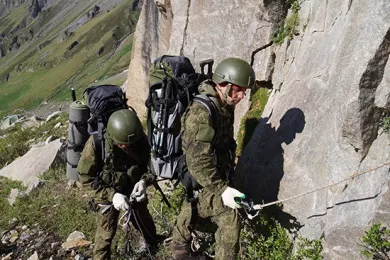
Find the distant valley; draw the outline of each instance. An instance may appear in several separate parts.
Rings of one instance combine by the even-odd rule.
[[[82,1],[64,0],[0,0],[0,117],[11,113],[17,109],[31,109],[44,102],[70,99],[69,91],[72,87],[76,89],[77,95],[81,96],[83,90],[91,84],[108,83],[122,85],[127,77],[112,77],[128,69],[133,39],[133,35],[140,11],[140,0],[99,0],[95,1],[87,0]]]

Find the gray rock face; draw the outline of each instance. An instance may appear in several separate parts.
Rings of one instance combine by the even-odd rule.
[[[137,26],[131,64],[130,62],[128,81],[126,88],[129,102],[137,111],[141,115],[145,115],[146,110],[144,104],[148,91],[148,76],[149,64],[157,57],[163,54],[178,55],[184,55],[190,58],[196,70],[199,71],[199,61],[211,58],[215,59],[216,64],[223,59],[230,56],[238,57],[251,62],[253,52],[270,41],[275,24],[280,20],[284,11],[282,0],[274,1],[270,4],[263,4],[253,0],[241,0],[232,2],[227,0],[221,1],[200,1],[165,0],[163,1],[144,1],[143,8]],[[256,69],[262,68],[266,69],[268,56],[255,55],[256,59],[261,59],[262,63],[254,65]],[[248,108],[248,101],[237,108],[236,116],[242,116]],[[263,77],[258,75],[259,79]]]
[[[360,259],[358,242],[367,226],[379,221],[390,226],[388,207],[389,203],[389,165],[382,165],[389,162],[390,143],[389,134],[380,134],[379,123],[383,112],[389,110],[390,70],[389,56],[390,40],[390,3],[385,0],[377,0],[368,2],[363,0],[351,1],[301,1],[299,34],[293,40],[273,49],[276,57],[272,79],[274,89],[258,126],[250,142],[246,147],[237,167],[238,173],[246,175],[244,190],[258,200],[272,201],[276,199],[283,199],[340,181],[358,172],[372,171],[358,177],[284,203],[284,210],[299,220],[304,226],[300,231],[304,237],[319,238],[321,234],[325,234],[325,254],[327,259]]]
[[[150,63],[159,56],[167,53],[169,46],[169,42],[171,35],[173,14],[168,0],[166,4],[162,3],[159,4],[160,8],[156,5],[154,1],[144,1],[141,12],[134,35],[134,41],[131,60],[128,73],[128,79],[125,85],[123,86],[126,90],[127,97],[130,105],[134,108],[141,117],[146,115],[146,109],[144,103],[148,93],[148,79]]]
[[[259,202],[286,198],[338,182],[358,172],[365,172],[389,161],[389,135],[382,133],[379,123],[383,113],[389,109],[390,77],[389,53],[390,43],[390,2],[386,0],[367,1],[363,0],[300,1],[298,34],[280,46],[273,45],[260,51],[261,47],[268,44],[279,23],[286,15],[285,1],[218,0],[204,1],[163,0],[159,1],[144,1],[142,13],[137,28],[127,87],[129,102],[141,115],[145,114],[144,101],[148,91],[147,75],[150,63],[160,54],[186,55],[193,61],[195,68],[202,59],[214,58],[216,63],[228,56],[240,57],[252,63],[259,81],[273,86],[273,91],[257,128],[237,166],[237,173],[245,176],[245,191]],[[304,225],[299,231],[304,237],[318,238],[325,233],[324,250],[327,259],[360,259],[359,249],[356,243],[369,225],[378,221],[389,225],[389,165],[376,169],[358,177],[284,203],[284,211]],[[236,125],[249,106],[248,98],[236,108]]]

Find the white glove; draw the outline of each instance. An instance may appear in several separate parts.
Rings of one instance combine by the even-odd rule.
[[[132,200],[134,199],[138,202],[141,202],[145,200],[146,198],[146,184],[144,180],[140,180],[140,181],[136,183],[130,196],[131,201]]]
[[[113,205],[115,209],[119,211],[122,210],[127,211],[129,208],[128,200],[126,196],[120,193],[115,193],[113,197]]]
[[[237,197],[241,198],[245,198],[245,194],[244,194],[237,190],[233,188],[229,187],[228,186],[222,194],[222,200],[224,205],[233,209],[241,208],[241,206],[235,202],[234,198]]]

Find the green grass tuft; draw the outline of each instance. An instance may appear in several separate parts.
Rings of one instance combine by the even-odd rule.
[[[277,220],[267,215],[260,215],[251,221],[249,220],[244,220],[244,226],[241,232],[240,243],[241,246],[240,259],[253,260],[261,259],[278,260],[300,260],[305,259],[320,260],[324,258],[321,255],[323,247],[321,242],[322,238],[312,240],[305,238],[299,237],[296,246],[296,250],[294,250],[294,244],[288,235],[287,231],[281,226]]]
[[[368,232],[367,230],[361,240],[360,246],[362,246],[361,254],[366,257],[372,259],[390,259],[390,229],[378,223],[372,225]]]
[[[386,116],[384,117],[380,120],[379,125],[382,129],[383,133],[389,133],[390,131],[390,116]]]
[[[37,223],[40,227],[49,232],[57,234],[64,240],[71,233],[76,230],[83,232],[88,239],[93,239],[95,224],[94,216],[87,208],[88,203],[87,199],[83,197],[83,191],[76,189],[67,189],[67,182],[65,178],[65,167],[52,169],[50,173],[46,173],[41,176],[51,177],[44,180],[45,185],[31,192],[29,195],[18,198],[13,206],[10,206],[6,198],[12,188],[24,189],[19,182],[10,181],[4,178],[0,183],[1,187],[0,208],[4,215],[0,220],[0,231],[7,230],[12,227],[9,220],[16,218],[19,223],[30,225]]]
[[[285,39],[291,40],[297,32],[296,28],[298,27],[299,23],[299,15],[298,13],[300,9],[300,4],[299,0],[287,0],[287,3],[290,4],[291,13],[283,22],[279,27],[275,33],[272,40],[279,45],[283,43]]]

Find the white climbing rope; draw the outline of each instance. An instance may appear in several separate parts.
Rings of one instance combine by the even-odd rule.
[[[264,204],[257,204],[253,206],[254,211],[255,210],[260,210],[266,207],[287,201],[291,200],[310,194],[329,187],[334,186],[354,178],[368,173],[376,170],[390,164],[390,161],[385,163],[371,169],[358,173],[355,174],[335,183],[329,184],[315,189],[310,191],[306,192],[290,197],[272,202]]]

